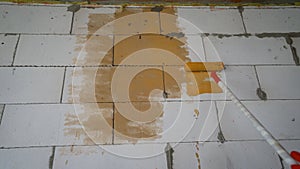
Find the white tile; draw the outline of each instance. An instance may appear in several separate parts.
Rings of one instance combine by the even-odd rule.
[[[300,84],[300,71],[299,67],[295,66],[258,66],[257,69],[258,75],[260,82],[261,86],[266,93],[267,93],[267,97],[271,99],[300,99],[300,92],[299,88]]]
[[[96,34],[100,35],[115,34],[121,34],[154,33],[160,33],[159,24],[159,17],[157,12],[150,12],[150,10],[145,10],[142,8],[134,8],[128,8],[99,8],[91,9],[81,8],[77,13],[76,11],[74,20],[73,29],[73,33],[78,34]]]
[[[0,70],[0,79],[2,79],[2,83],[0,89],[0,103],[37,103],[56,102],[60,102],[62,84],[63,80],[64,68],[45,68],[23,67],[22,68],[16,67],[17,68],[9,67],[2,67]]]
[[[161,17],[162,25],[162,33],[177,32],[179,28],[183,32],[188,34],[201,33],[232,33],[236,34],[240,33],[244,33],[243,23],[240,15],[237,9],[219,9],[215,10],[199,8],[177,8],[177,13],[178,19],[175,20],[171,18],[172,16],[166,14]],[[171,24],[175,25],[173,27],[167,26]],[[169,23],[174,22],[176,23]]]
[[[88,145],[96,143],[98,144],[111,143],[112,137],[112,129],[111,125],[112,113],[112,104],[103,104],[99,105],[89,104],[82,105],[62,104],[35,104],[31,105],[6,105],[0,129],[0,141],[1,147],[12,147],[35,146],[64,145]]]
[[[62,168],[69,169],[77,169],[84,168],[88,166],[89,169],[96,169],[100,168],[113,169],[117,168],[134,169],[141,169],[139,168],[151,169],[155,168],[159,169],[163,169],[167,168],[166,165],[165,154],[159,154],[164,151],[164,145],[154,145],[150,144],[146,145],[137,145],[117,145],[109,146],[111,145],[97,146],[84,146],[64,147],[60,147],[56,149],[53,169],[58,169]]]
[[[160,105],[150,105],[156,108],[151,107],[152,112],[148,112],[148,114],[153,112],[157,114],[159,113],[153,111],[162,111],[161,116],[159,116],[155,119],[141,125],[140,128],[134,126],[133,124],[139,125],[138,121],[129,121],[127,125],[119,116],[115,118],[115,136],[114,143],[120,143],[135,142],[142,143],[146,142],[149,143],[158,142],[156,143],[165,142],[172,142],[195,141],[208,141],[217,140],[216,133],[218,130],[218,126],[216,114],[215,103],[207,101],[209,102],[165,102]],[[128,103],[115,103],[115,107],[117,111],[128,119],[130,118],[122,108],[120,112],[119,105],[121,106]],[[149,133],[150,129],[151,131],[155,131],[149,136],[145,134],[141,136],[139,133]],[[134,133],[136,130],[140,130],[136,134]],[[162,106],[160,110],[157,107]],[[124,128],[129,128],[125,131]]]
[[[245,169],[262,168],[272,168],[277,169],[281,168],[281,164],[277,155],[274,151],[266,142],[260,141],[244,141],[242,142],[225,142],[224,144],[208,142],[209,143],[200,143],[199,146],[200,153],[201,169],[218,169],[226,167],[227,168],[241,168]]]
[[[57,66],[66,65],[75,65],[79,66],[84,65],[99,65],[112,64],[112,56],[109,52],[113,44],[112,37],[106,36],[93,36],[89,38],[85,36],[59,35],[21,35],[21,36],[14,64],[17,65],[53,65]],[[105,60],[102,58],[107,58]]]
[[[253,64],[259,65],[260,64],[294,64],[293,58],[289,46],[286,42],[284,38],[259,38],[254,36],[246,37],[225,37],[221,38],[213,36],[209,36],[204,38],[204,42],[207,60],[208,61],[222,61],[226,64],[230,65],[237,64],[241,65],[242,64],[246,65]]]
[[[229,101],[224,101],[226,102],[217,102],[218,111],[221,129],[226,140],[247,140],[262,139],[259,132],[252,126],[252,124],[233,102]]]
[[[70,31],[72,13],[67,11],[67,7],[62,7],[40,6],[29,6],[21,5],[23,6],[11,5],[1,5],[0,8],[1,15],[0,20],[1,23],[6,23],[0,25],[0,32],[3,33],[56,33],[54,34],[63,33],[69,33]]]
[[[245,102],[246,106],[252,113],[263,125],[276,139],[300,139],[300,130],[299,132],[300,123],[299,118],[300,120],[299,108],[300,100],[271,100],[269,101],[265,101]]]
[[[17,35],[7,35],[1,34],[0,37],[0,65],[11,65],[13,60],[13,57],[17,41],[18,37]]]
[[[282,33],[289,32],[299,32],[300,28],[300,24],[299,19],[300,9],[298,8],[289,8],[269,9],[264,8],[260,9],[245,9],[243,13],[243,16],[246,27],[248,33],[267,33],[278,32]]]
[[[52,150],[51,146],[46,148],[26,148],[6,149],[1,149],[0,152],[0,167],[3,169],[21,168],[24,169],[44,169],[49,168],[49,158],[52,154]]]
[[[295,151],[300,152],[300,140],[286,140],[284,141],[280,141],[280,144],[285,148],[288,153],[292,153],[290,152]],[[284,168],[290,168],[290,166],[288,165],[283,161]]]

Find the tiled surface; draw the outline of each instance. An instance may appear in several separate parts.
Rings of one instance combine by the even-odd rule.
[[[0,24],[0,32],[3,33],[50,33],[54,34],[69,33],[71,26],[71,21],[72,13],[67,11],[67,7],[57,7],[51,8],[53,7],[39,6],[30,6],[22,5],[18,6],[8,5],[1,5],[0,8],[1,13],[0,22],[5,24]]]
[[[183,66],[186,61],[223,61],[226,69],[218,73],[222,79],[234,93],[249,109],[252,113],[283,145],[289,151],[299,149],[299,88],[299,69],[295,64],[290,46],[286,41],[286,36],[290,36],[298,54],[300,49],[299,32],[298,7],[245,7],[242,16],[236,7],[166,7],[160,12],[150,12],[161,9],[149,7],[133,7],[103,6],[94,8],[84,7],[75,12],[72,25],[72,12],[67,11],[68,5],[1,5],[0,6],[1,17],[0,36],[0,112],[4,108],[3,115],[0,125],[0,168],[49,168],[56,169],[73,168],[167,168],[166,144],[169,142],[173,148],[173,168],[200,168],[204,169],[235,168],[282,168],[277,154],[262,138],[249,121],[231,101],[218,88],[208,72],[186,72]],[[197,76],[197,94],[190,91],[191,74]],[[260,87],[267,93],[267,101],[263,101],[258,98],[255,90]],[[250,36],[239,35],[245,33],[242,19]],[[220,133],[224,134],[225,142],[221,144]],[[292,34],[283,34],[288,32],[297,32]]]
[[[268,9],[264,8],[260,9],[248,9],[246,8],[243,12],[243,16],[246,27],[248,33],[273,33],[278,32],[282,33],[289,32],[299,32],[300,28],[299,18],[298,17],[300,13],[300,9],[298,8],[293,8],[285,9],[287,8],[277,9]]]
[[[299,99],[300,97],[300,92],[299,88],[300,84],[299,74],[300,70],[299,67],[295,66],[264,66],[260,67],[257,67],[258,76],[261,84],[261,86],[265,91],[270,99]]]
[[[253,36],[248,37],[241,36],[243,37],[224,37],[222,38],[209,36],[208,38],[204,38],[207,61],[222,61],[226,64],[231,65],[247,65],[251,64],[255,65],[264,64],[294,64],[293,57],[288,44],[286,43],[284,38],[260,38]]]
[[[299,146],[300,148],[300,141],[298,140],[289,140],[285,141],[280,141],[280,144],[289,152],[294,151],[298,151],[298,152],[300,151]],[[291,167],[290,166],[284,163],[284,167],[287,168]]]
[[[0,65],[11,65],[13,61],[13,57],[18,37],[17,35],[0,35]]]
[[[25,169],[40,168],[49,168],[49,158],[52,154],[52,150],[51,146],[46,148],[27,148],[7,149],[1,149],[0,152],[0,157],[1,168],[21,168]]]
[[[62,84],[63,84],[63,80],[64,68],[45,68],[23,67],[0,67],[0,79],[3,79],[0,89],[0,103],[37,103],[58,102],[60,101]]]

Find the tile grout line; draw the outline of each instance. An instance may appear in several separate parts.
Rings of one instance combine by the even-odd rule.
[[[1,126],[4,113],[5,107],[7,105],[4,104],[1,112],[0,119],[0,126]]]
[[[74,18],[75,12],[72,12],[71,24],[70,25],[70,30],[69,34],[72,35],[73,28]]]
[[[112,44],[113,42],[112,47],[112,66],[115,66],[114,62],[115,58],[114,60],[115,56],[114,57],[115,53],[115,35],[113,35],[113,37]]]
[[[240,14],[240,15],[242,22],[245,33],[246,35],[247,33],[247,31],[243,16],[243,12],[244,10],[243,6],[239,6],[237,7]]]
[[[49,157],[49,169],[53,169],[54,159],[56,146],[53,146],[52,149],[52,153]]]
[[[14,64],[16,55],[19,44],[21,34],[18,34],[18,38],[16,43],[13,55],[13,59],[11,65],[12,67]]]
[[[293,41],[291,37],[290,36],[286,36],[288,37],[285,37],[286,42],[289,46],[292,53],[292,57],[294,61],[296,66],[299,66],[300,64],[299,58],[297,54],[297,50],[293,45]]]
[[[217,117],[219,132],[217,138],[219,141],[219,142],[223,143],[227,141],[224,136],[223,132],[222,132],[219,116],[219,112],[218,108],[217,103],[218,102],[214,101],[215,107]]]
[[[258,87],[261,88],[261,84],[259,78],[256,66],[255,65],[253,66],[255,73],[256,78],[258,85]]]
[[[161,12],[158,12],[158,16],[159,24],[159,30],[160,34],[162,34],[162,30],[161,21],[161,14],[160,16]]]
[[[163,97],[164,99],[168,98],[168,93],[166,91],[165,74],[165,69],[164,68],[165,66],[163,62],[162,69],[162,75],[163,89]]]
[[[205,62],[207,62],[207,53],[206,48],[204,42],[203,36],[201,36],[201,38],[203,50]],[[208,37],[207,36],[207,38],[208,38]]]
[[[61,92],[60,103],[62,103],[64,90],[65,83],[66,77],[66,68],[65,66],[64,71],[62,82],[62,87]]]
[[[283,159],[278,155],[277,154],[279,161],[280,159],[280,163],[282,168],[280,169],[285,169],[283,162]]]
[[[113,111],[112,124],[112,145],[114,145],[114,139],[116,138],[114,136],[115,132],[115,128],[114,130],[115,126],[115,104],[113,101],[112,105],[113,103]]]

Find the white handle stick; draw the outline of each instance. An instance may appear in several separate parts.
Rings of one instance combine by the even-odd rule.
[[[273,148],[282,159],[289,165],[298,164],[289,154],[271,134],[270,132],[266,130],[263,126],[255,117],[245,106],[245,105],[238,100],[238,99],[233,93],[221,80],[216,73],[217,72],[213,72],[212,71],[211,76],[214,80],[230,98],[240,109],[244,114],[252,123],[252,124],[260,133],[265,139]]]

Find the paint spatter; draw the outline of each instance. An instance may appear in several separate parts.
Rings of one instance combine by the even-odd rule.
[[[194,114],[196,118],[198,117],[200,113],[198,109],[194,109]]]
[[[201,169],[200,157],[199,152],[199,145],[198,144],[200,143],[196,143],[195,145],[196,149],[195,156],[198,163],[198,169]]]

